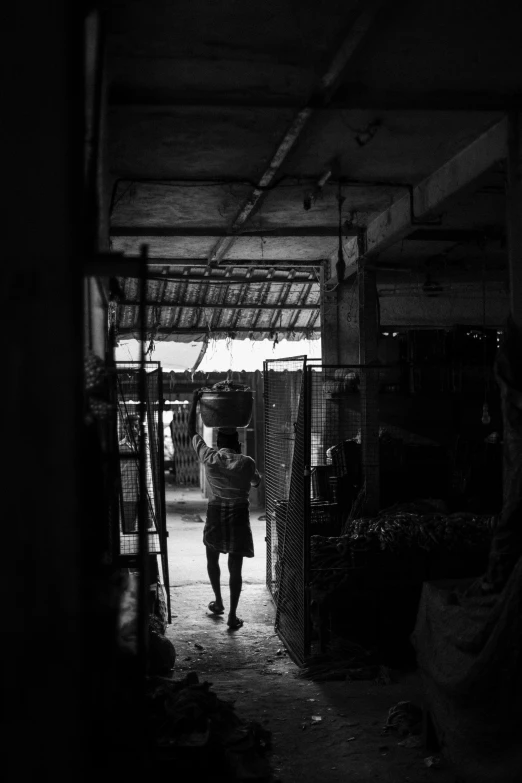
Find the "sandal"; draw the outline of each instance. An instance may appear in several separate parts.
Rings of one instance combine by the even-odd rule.
[[[230,630],[236,630],[242,627],[244,623],[244,622],[241,618],[237,617],[232,620],[228,619],[227,626],[228,626]]]
[[[220,608],[216,605],[216,601],[211,601],[208,606],[208,608],[212,613],[217,614],[219,615],[224,613],[224,608]]]

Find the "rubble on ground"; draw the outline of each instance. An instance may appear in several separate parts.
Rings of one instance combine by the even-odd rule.
[[[423,713],[421,708],[413,703],[408,701],[401,701],[389,710],[388,716],[385,728],[388,731],[397,731],[400,736],[405,737],[409,735],[419,735],[422,730]]]
[[[269,781],[270,769],[265,755],[271,746],[271,734],[256,722],[244,723],[234,710],[234,702],[221,699],[211,690],[212,684],[206,681],[200,683],[196,672],[190,672],[186,677],[177,681],[161,677],[149,677],[147,685],[146,713],[149,741],[151,752],[166,763],[175,762],[176,766],[173,770],[177,775],[184,764],[193,779],[201,779],[208,772],[231,781]]]

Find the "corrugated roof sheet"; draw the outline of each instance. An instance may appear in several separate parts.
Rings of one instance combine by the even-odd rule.
[[[319,273],[315,268],[276,269],[264,267],[241,266],[212,268],[197,266],[185,266],[166,272],[161,268],[156,272],[150,267],[146,288],[148,338],[185,342],[202,339],[206,336],[263,339],[302,339],[317,336],[320,325],[320,296]],[[140,281],[134,278],[119,278],[122,293],[117,309],[116,327],[119,336],[139,338],[140,322]]]

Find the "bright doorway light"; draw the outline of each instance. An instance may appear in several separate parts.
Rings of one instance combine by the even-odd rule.
[[[321,358],[321,343],[320,339],[295,341],[283,340],[274,345],[270,340],[255,341],[249,339],[241,340],[222,340],[209,340],[209,342],[204,356],[196,371],[209,372],[244,371],[251,372],[263,369],[264,360],[306,355],[310,358]],[[198,360],[203,344],[202,342],[180,343],[169,341],[155,341],[153,353],[147,355],[148,360],[160,362],[164,370],[181,372],[187,370],[192,370]],[[116,361],[140,361],[140,343],[135,339],[120,342],[115,351]]]

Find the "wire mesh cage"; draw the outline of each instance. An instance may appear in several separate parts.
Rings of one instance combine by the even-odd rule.
[[[302,659],[305,634],[304,624],[306,620],[304,586],[303,544],[304,502],[304,476],[305,408],[303,395],[305,379],[306,357],[295,357],[287,360],[273,360],[265,362],[264,370],[265,398],[265,461],[267,540],[267,584],[276,603],[276,627],[296,661]]]
[[[279,570],[279,556],[282,548],[288,503],[292,462],[294,450],[297,416],[305,363],[305,356],[282,360],[268,360],[264,364],[265,438],[265,468],[267,535],[267,585],[275,599]]]
[[[124,556],[136,556],[139,550],[138,526],[140,457],[140,420],[139,416],[140,376],[138,363],[117,363],[118,433],[120,468],[120,554]],[[162,554],[161,537],[163,532],[164,506],[164,478],[162,470],[163,455],[161,409],[161,369],[158,363],[147,363],[146,384],[146,419],[144,429],[146,462],[147,526],[149,534],[149,554]]]
[[[323,608],[337,600],[339,623],[347,622],[338,596],[349,594],[355,603],[357,581],[367,568],[364,536],[356,546],[348,544],[342,533],[362,521],[398,504],[415,505],[431,498],[430,504],[452,502],[451,445],[455,437],[453,410],[461,410],[453,395],[432,397],[426,392],[423,399],[391,382],[402,369],[396,365],[327,366],[300,359],[265,363],[267,518],[267,583],[276,602],[276,628],[297,663],[302,664],[311,651],[324,651],[328,632],[325,625]],[[477,492],[474,482],[468,492]],[[474,416],[479,420],[480,404]],[[475,466],[477,475],[485,475]]]
[[[340,528],[342,514],[348,513],[365,483],[367,494],[372,491],[378,498],[379,466],[379,456],[376,450],[379,434],[379,386],[380,368],[365,367],[356,365],[342,367],[318,365],[308,368],[310,447],[310,463],[312,475],[312,500],[330,504],[332,508],[330,519],[337,514]],[[323,518],[326,511],[323,505]]]
[[[313,579],[314,564],[311,559],[310,536],[339,536],[345,518],[351,512],[363,486],[378,489],[379,473],[378,439],[379,435],[379,415],[378,404],[379,370],[359,366],[328,367],[299,358],[265,362],[265,437],[267,532],[267,584],[276,603],[276,628],[296,661],[302,664],[310,650],[312,627],[309,584]],[[372,438],[377,441],[377,448],[373,447]],[[362,400],[361,387],[367,396]]]

